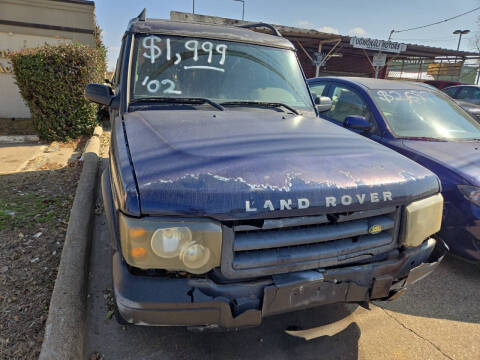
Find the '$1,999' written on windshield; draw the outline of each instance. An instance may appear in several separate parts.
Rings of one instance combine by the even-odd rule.
[[[190,39],[184,43],[185,49],[193,52],[193,61],[197,62],[199,58],[198,54],[199,50],[203,50],[207,55],[207,63],[211,64],[214,51],[221,56],[219,61],[219,65],[224,65],[226,57],[227,45],[225,44],[218,44],[215,46],[212,42],[208,41],[200,42],[202,41]],[[142,46],[146,51],[142,53],[145,58],[149,59],[153,65],[162,54],[161,48],[155,44],[159,43],[163,40],[160,37],[153,35],[143,38]],[[165,38],[166,46],[166,60],[169,61],[172,59],[171,46],[171,38]],[[182,61],[181,55],[178,53],[174,53],[175,59],[174,64],[177,65]]]

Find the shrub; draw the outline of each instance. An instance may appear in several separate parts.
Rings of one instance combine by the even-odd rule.
[[[91,134],[96,124],[98,106],[87,101],[83,95],[84,87],[91,82],[103,82],[103,78],[106,67],[105,62],[106,53],[104,49],[77,44],[63,44],[59,45],[46,45],[13,53],[10,57],[18,87],[31,112],[34,126],[40,138],[46,140],[57,140],[64,141],[84,135]]]

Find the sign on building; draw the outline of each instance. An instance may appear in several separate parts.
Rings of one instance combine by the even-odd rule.
[[[396,53],[400,53],[406,51],[408,45],[404,44],[390,41],[386,41],[377,39],[364,38],[352,37],[349,43],[355,48],[359,48],[367,50],[376,51]]]
[[[377,67],[383,67],[386,63],[386,58],[387,58],[386,54],[378,54],[373,56],[373,60],[372,62],[373,66]]]

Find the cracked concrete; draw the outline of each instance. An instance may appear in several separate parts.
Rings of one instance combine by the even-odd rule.
[[[384,309],[382,309],[386,315],[393,319],[395,321],[405,329],[411,332],[421,339],[429,343],[430,344],[445,357],[451,360],[453,360],[453,358],[448,355],[449,354],[444,353],[440,347],[428,339],[419,334],[412,329],[408,327],[399,320],[391,313],[388,311]]]
[[[377,303],[387,314],[425,340],[433,344],[450,359],[480,359],[480,301],[480,267],[462,261],[452,257],[448,257],[434,273],[423,281],[413,285],[404,297],[389,303]]]

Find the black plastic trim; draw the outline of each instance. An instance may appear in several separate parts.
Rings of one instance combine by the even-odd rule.
[[[228,329],[260,325],[263,317],[276,314],[333,303],[357,302],[367,302],[371,300],[388,300],[399,296],[407,286],[430,274],[439,264],[448,250],[447,246],[440,240],[429,239],[417,248],[405,250],[391,259],[368,264],[328,269],[321,269],[298,272],[233,283],[217,283],[211,279],[158,276],[145,276],[132,274],[118,252],[113,255],[113,275],[115,296],[120,314],[126,321],[139,325],[174,325]]]
[[[387,207],[389,208],[377,209],[370,211],[361,211],[346,215],[341,215],[337,216],[337,223],[346,223],[350,220],[364,219],[385,214],[389,212],[394,213],[394,228],[386,231],[391,232],[391,241],[388,242],[377,239],[373,236],[369,241],[373,247],[354,249],[352,246],[352,251],[348,253],[326,257],[321,256],[321,252],[317,252],[317,257],[306,257],[298,256],[297,262],[292,262],[293,258],[284,250],[280,249],[286,257],[280,257],[280,261],[275,264],[271,263],[257,266],[258,267],[236,264],[235,259],[235,233],[232,227],[224,225],[222,227],[223,238],[222,245],[222,254],[221,269],[222,275],[229,279],[245,279],[299,271],[303,271],[318,268],[324,268],[354,263],[371,259],[378,255],[383,254],[398,247],[398,239],[401,220],[401,207]],[[256,252],[260,253],[270,250],[267,249],[263,250],[253,250],[252,258]],[[340,243],[345,239],[335,241]],[[329,245],[327,241],[322,245]],[[292,256],[296,255],[292,251]],[[331,250],[330,254],[335,254]]]

